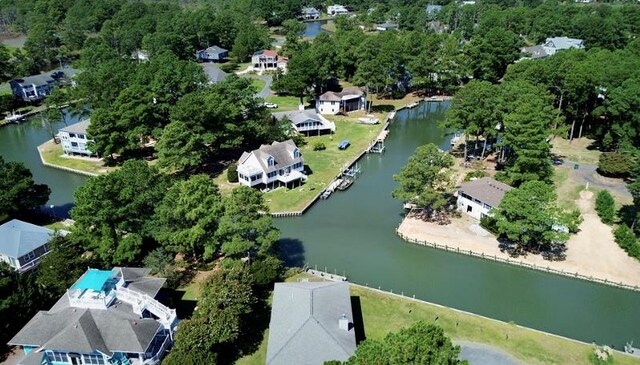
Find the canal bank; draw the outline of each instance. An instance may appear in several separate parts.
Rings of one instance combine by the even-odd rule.
[[[397,174],[417,146],[431,142],[447,150],[451,136],[437,126],[449,104],[445,103],[423,103],[417,107],[398,112],[386,141],[387,149],[383,155],[367,154],[359,161],[363,173],[348,192],[317,203],[302,216],[275,220],[281,231],[281,243],[285,258],[289,264],[322,268],[346,276],[353,282],[398,293],[492,318],[583,341],[614,345],[619,350],[628,341],[639,342],[640,319],[635,308],[640,307],[640,297],[638,293],[466,256],[431,248],[408,244],[395,235],[395,230],[403,218],[403,204],[390,196],[395,186],[392,175]]]
[[[395,184],[392,175],[397,173],[417,146],[431,141],[446,149],[450,138],[437,125],[449,105],[445,103],[424,103],[417,107],[398,112],[386,142],[386,153],[365,155],[360,161],[363,173],[348,191],[316,204],[302,216],[275,220],[281,231],[283,253],[289,264],[326,266],[330,272],[346,273],[350,281],[394,292],[507,322],[512,321],[520,325],[588,342],[614,345],[618,350],[628,341],[640,342],[640,320],[636,309],[640,307],[640,297],[637,293],[465,256],[430,248],[408,244],[396,236],[394,230],[403,218],[402,203],[390,197]],[[0,154],[5,160],[24,162],[33,172],[36,182],[48,184],[52,190],[50,202],[56,205],[57,214],[61,214],[60,206],[71,207],[74,190],[86,181],[86,177],[49,168],[41,165],[36,146],[51,138],[48,126],[36,121],[0,128]],[[53,126],[57,129],[65,125],[59,123]]]

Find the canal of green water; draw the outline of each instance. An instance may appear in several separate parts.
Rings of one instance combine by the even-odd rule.
[[[613,345],[620,350],[626,341],[640,342],[640,318],[637,311],[640,306],[640,294],[633,292],[520,268],[406,243],[395,236],[394,231],[402,219],[402,204],[390,197],[394,187],[393,176],[406,162],[409,155],[421,144],[432,142],[446,148],[450,139],[436,123],[443,118],[447,103],[423,103],[420,107],[399,112],[390,128],[391,132],[386,142],[387,149],[384,155],[366,155],[360,162],[363,174],[347,192],[337,192],[325,201],[320,201],[301,217],[277,219],[276,223],[282,232],[282,245],[289,263],[309,265],[348,276],[351,281],[400,293],[436,303],[584,341]],[[70,207],[75,189],[85,181],[85,177],[42,166],[35,147],[50,138],[49,126],[35,120],[19,125],[12,125],[0,128],[0,155],[6,160],[23,162],[32,170],[36,181],[48,184],[52,188],[51,203],[60,215]]]

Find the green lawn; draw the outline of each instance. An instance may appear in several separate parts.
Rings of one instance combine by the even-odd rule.
[[[300,98],[293,96],[286,96],[270,95],[265,98],[266,102],[274,103],[278,105],[278,109],[273,110],[275,111],[282,111],[297,110],[300,102]]]
[[[92,161],[83,159],[64,157],[61,145],[49,141],[41,146],[39,149],[41,155],[46,162],[56,165],[83,171],[96,174],[101,174],[109,172],[115,169],[114,167],[105,167],[101,161]]]
[[[260,92],[264,87],[266,83],[264,80],[257,78],[252,78],[252,86],[257,90],[255,91]]]
[[[360,287],[351,286],[351,294],[360,298],[366,338],[381,339],[388,333],[410,325],[419,320],[435,323],[443,328],[448,336],[454,340],[475,342],[492,346],[512,355],[526,364],[591,364],[589,357],[593,350],[593,346],[548,335],[528,329],[518,327],[513,324],[505,323],[463,313],[450,309],[384,294]],[[267,331],[258,352],[240,359],[236,364],[248,365],[265,363],[268,335]],[[620,365],[633,364],[640,364],[640,359],[615,353],[613,363]]]
[[[11,95],[12,93],[11,89],[8,83],[4,83],[0,84],[0,96],[5,95]]]
[[[376,125],[366,125],[358,124],[352,119],[340,117],[335,119],[336,133],[332,135],[316,136],[306,138],[306,144],[300,148],[306,164],[311,171],[305,184],[300,187],[292,189],[280,188],[264,194],[271,212],[296,211],[301,210],[315,195],[324,190],[333,179],[345,168],[345,164],[349,163],[364,150],[377,135],[382,128],[382,124]],[[351,144],[346,150],[339,150],[336,145],[343,139],[348,139]],[[317,143],[323,143],[327,149],[320,151],[314,151],[313,146]]]

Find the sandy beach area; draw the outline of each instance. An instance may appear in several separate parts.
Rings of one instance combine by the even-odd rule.
[[[570,273],[577,273],[586,276],[634,286],[640,286],[640,262],[629,256],[615,243],[611,227],[601,222],[593,207],[594,194],[589,191],[582,191],[577,204],[584,220],[580,227],[580,231],[571,237],[567,243],[566,260],[562,261],[547,261],[540,255],[529,254],[515,258],[510,257],[506,252],[501,252],[498,241],[494,236],[480,228],[477,221],[463,214],[463,218],[454,218],[450,224],[442,225],[431,222],[426,222],[417,217],[409,216],[405,218],[398,229],[398,233],[408,238],[445,245],[462,250],[469,250],[491,256],[495,256],[514,261],[519,261],[532,265],[549,268]]]

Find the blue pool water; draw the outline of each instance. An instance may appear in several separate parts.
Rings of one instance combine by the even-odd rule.
[[[71,288],[80,290],[89,289],[95,291],[101,291],[108,280],[111,276],[111,270],[88,269],[88,270]]]

